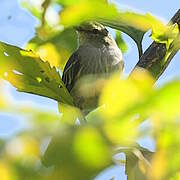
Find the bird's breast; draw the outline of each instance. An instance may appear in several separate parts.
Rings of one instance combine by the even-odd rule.
[[[107,46],[97,47],[89,45],[85,45],[87,46],[80,46],[78,50],[77,51],[79,63],[79,67],[78,77],[76,80],[75,84],[70,93],[74,97],[76,106],[80,108],[85,114],[97,107],[99,95],[104,83],[111,73],[115,71],[117,71],[121,72],[123,69],[123,64],[121,51],[119,50],[117,46]]]
[[[84,70],[81,70],[86,74],[93,74],[110,73],[117,70],[122,70],[123,66],[122,54],[119,48],[115,46],[108,46],[96,47],[89,45],[90,46],[80,47],[79,50],[80,51],[79,53],[81,61],[81,65],[84,66]]]

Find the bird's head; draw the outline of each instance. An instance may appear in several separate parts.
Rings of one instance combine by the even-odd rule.
[[[104,26],[99,23],[95,22],[89,22],[87,23],[82,24],[79,26],[74,28],[77,30],[77,31],[79,35],[79,39],[80,43],[81,44],[85,42],[94,42],[98,41],[99,42],[105,38],[108,37],[109,32],[108,31]]]
[[[106,36],[108,35],[108,31],[107,30],[104,26],[99,23],[95,22],[88,22],[90,23],[85,23],[80,25],[80,26],[74,28],[80,33],[84,33],[97,35]]]

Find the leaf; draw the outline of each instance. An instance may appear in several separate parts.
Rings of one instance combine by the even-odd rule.
[[[51,98],[58,101],[66,104],[73,105],[73,100],[61,79],[59,74],[55,68],[50,66],[48,62],[44,62],[31,51],[26,51],[17,47],[6,44],[2,42],[0,42],[0,76],[4,79],[10,82],[19,91],[30,93]]]
[[[134,180],[138,179],[145,180],[147,179],[147,175],[148,171],[151,166],[149,160],[150,162],[154,153],[144,148],[139,146],[139,145],[136,147],[130,148],[126,150],[125,149],[126,159],[126,173],[128,177],[128,180]]]
[[[164,121],[157,123],[155,121],[155,134],[156,146],[156,151],[157,151],[153,157],[152,162],[152,167],[150,172],[149,173],[149,179],[170,179],[170,177],[174,176],[178,171],[179,173],[180,165],[180,151],[179,153],[180,145],[180,133],[179,129],[180,125],[179,122],[179,118],[178,118],[174,120],[176,121]]]
[[[152,38],[155,42],[160,43],[166,44],[166,49],[168,50],[170,45],[177,36],[179,32],[178,24],[176,23],[177,24],[172,24],[170,23],[166,26],[165,26],[159,21],[150,15],[148,13],[148,15],[150,19],[153,23],[152,24]],[[157,26],[158,28],[155,27]]]
[[[75,138],[73,146],[73,148],[77,158],[86,166],[90,168],[100,168],[104,167],[105,164],[107,164],[111,163],[111,154],[108,147],[106,143],[106,141],[97,129],[92,127],[86,127],[84,128],[83,128],[76,133],[74,138]]]
[[[123,39],[120,31],[116,31],[116,39],[115,39],[117,44],[121,50],[123,54],[124,53],[128,50],[128,48],[126,44]]]
[[[145,14],[145,15],[127,11],[126,12],[122,12],[117,9],[115,5],[111,4],[107,4],[101,1],[97,1],[93,0],[95,1],[79,1],[75,4],[73,3],[70,5],[64,8],[64,9],[60,14],[61,19],[61,23],[66,27],[77,25],[78,25],[86,21],[91,21],[89,20],[98,21],[105,25],[119,30],[122,31],[130,36],[136,43],[138,47],[139,53],[139,57],[141,57],[142,53],[142,40],[144,35],[147,31],[151,29],[152,31],[152,38],[156,41],[160,43],[164,43],[168,44],[168,39],[172,37],[172,33],[167,33],[170,32],[166,30],[169,29],[160,20],[153,16],[149,13]]]
[[[3,180],[7,180],[14,179],[15,175],[15,173],[14,173],[12,168],[10,167],[12,166],[8,166],[10,165],[2,159],[0,162],[0,171],[1,177]]]
[[[134,142],[130,145],[132,146],[124,146],[118,147],[114,150],[118,153],[124,153],[126,156],[125,171],[128,180],[134,180],[138,179],[142,180],[146,180],[149,172],[150,169],[151,171],[151,163],[153,156],[155,153],[141,146],[135,142]]]
[[[149,117],[153,117],[153,116],[157,117],[155,121],[154,122],[155,125],[161,123],[170,122],[168,121],[173,121],[178,117],[180,116],[180,110],[179,112],[180,102],[180,96],[179,92],[180,86],[180,82],[179,80],[175,80],[171,82],[166,84],[162,87],[157,89],[146,97],[143,101],[140,101],[138,102],[124,113],[125,117],[126,116],[139,113],[144,117],[146,118]]]
[[[145,16],[134,13],[129,13],[127,12],[123,13],[119,13],[115,6],[113,5],[108,5],[101,2],[97,1],[98,2],[95,6],[94,0],[93,2],[81,2],[66,8],[61,12],[61,23],[66,26],[76,25],[89,20],[96,20],[109,27],[117,29],[125,33],[131,37],[135,42],[137,45],[139,53],[139,56],[141,56],[143,52],[141,43],[144,35],[150,28],[151,27]],[[103,8],[103,12],[102,14],[102,10]],[[124,19],[129,18],[126,20]]]
[[[175,80],[170,83],[168,83],[160,88],[152,88],[154,81],[150,75],[146,72],[143,72],[138,70],[130,76],[130,78],[126,80],[120,79],[119,75],[114,75],[105,85],[100,98],[100,105],[105,105],[105,110],[101,113],[104,118],[108,120],[111,119],[116,119],[121,121],[124,119],[132,118],[138,115],[140,116],[139,123],[146,119],[150,117],[155,117],[156,121],[153,123],[162,123],[166,121],[171,121],[180,116],[180,110],[179,112],[180,102],[180,95],[179,91],[180,87],[180,80]],[[117,101],[118,98],[121,101]]]
[[[31,49],[34,51],[38,52],[41,58],[42,58],[42,51],[39,51],[43,49],[43,51],[46,55],[46,60],[51,64],[56,64],[56,67],[60,67],[61,70],[63,70],[65,64],[72,53],[76,50],[77,46],[77,35],[74,29],[66,29],[63,31],[48,35],[42,38],[40,34],[38,34],[32,39],[30,41],[27,46],[27,49]],[[51,51],[47,51],[50,49],[48,48],[47,50],[47,45],[53,47],[54,51],[57,55],[56,57],[57,61],[51,58]]]
[[[158,32],[162,31],[161,34],[161,36],[165,36],[164,35],[162,32],[165,32],[166,27],[161,21],[154,17],[150,14],[149,13],[145,14],[146,15],[126,11],[128,12],[118,12],[116,16],[112,19],[105,18],[105,19],[100,20],[101,23],[105,25],[119,30],[125,33],[131,37],[135,42],[138,48],[139,56],[140,58],[143,53],[142,46],[142,42],[144,34],[149,30],[152,29],[153,33],[152,39],[154,36],[157,37],[157,38],[153,40],[157,40],[158,38],[159,37],[155,34]]]
[[[143,37],[146,31],[150,29],[150,27],[149,22],[143,22],[147,19],[142,15],[139,15],[135,13],[119,13],[115,6],[113,5],[108,5],[101,2],[97,1],[98,2],[95,6],[95,1],[91,2],[82,2],[74,4],[69,7],[65,8],[61,13],[61,23],[65,25],[66,26],[79,24],[85,21],[91,20],[95,20],[99,21],[103,24],[112,28],[118,29],[119,30],[125,33],[131,37],[136,43],[139,51],[139,56],[141,56],[143,52],[142,51],[142,45],[141,45]],[[139,17],[138,22],[142,21],[142,23],[137,24],[137,21],[135,21],[136,17],[133,17],[135,16]],[[126,17],[128,17],[130,20],[125,21]],[[140,24],[141,27],[137,26]],[[102,10],[103,8],[103,12],[102,14]],[[122,17],[126,16],[125,18]],[[141,24],[144,23],[143,25]]]
[[[73,180],[88,179],[93,179],[94,176],[102,170],[112,164],[111,158],[111,154],[106,141],[97,128],[89,126],[65,126],[61,125],[49,144],[47,149],[42,159],[43,164],[48,167],[55,166],[55,169],[52,171],[55,171],[57,175],[57,180],[59,176],[63,179]],[[55,177],[51,179],[56,179]]]
[[[54,0],[62,6],[65,7],[75,5],[79,3],[87,2],[90,0]],[[107,0],[91,0],[92,3],[93,1],[96,2],[106,3],[109,1]]]
[[[144,35],[147,31],[140,30],[131,26],[129,26],[125,24],[120,24],[122,25],[118,24],[118,26],[115,22],[114,24],[112,21],[107,22],[109,21],[102,20],[104,21],[100,23],[105,24],[103,25],[108,26],[115,29],[119,30],[130,36],[135,42],[138,48],[139,56],[140,58],[143,53],[142,44],[142,42]]]
[[[103,89],[99,101],[100,105],[105,105],[105,109],[102,115],[107,121],[110,119],[123,119],[123,117],[127,118],[130,113],[134,113],[133,109],[130,108],[132,107],[134,108],[137,104],[139,102],[143,101],[152,92],[152,85],[154,81],[148,72],[140,70],[137,70],[130,78],[125,80],[125,79],[120,78],[118,73],[113,76],[108,80]],[[127,112],[129,109],[129,114]],[[119,101],[116,100],[119,99]]]
[[[78,25],[86,21],[92,20],[96,20],[106,18],[106,17],[110,19],[115,18],[117,14],[117,10],[115,6],[116,5],[106,5],[108,4],[101,2],[103,1],[98,1],[92,0],[94,1],[80,1],[80,2],[67,7],[60,12],[61,23],[66,27],[75,26],[73,25]],[[103,8],[103,12],[102,10]]]

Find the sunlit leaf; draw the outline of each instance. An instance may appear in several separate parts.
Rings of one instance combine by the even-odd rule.
[[[138,112],[145,115],[145,117],[152,116],[158,117],[159,121],[155,120],[154,122],[155,124],[163,121],[176,120],[173,118],[178,118],[180,115],[179,108],[178,108],[180,105],[180,97],[179,93],[180,83],[178,80],[167,84],[162,87],[158,89],[154,92],[141,103],[141,102],[136,104],[130,111],[134,112]]]
[[[83,123],[84,122],[84,118],[80,110],[80,109],[77,108],[73,106],[69,106],[64,104],[60,104],[59,102],[58,106],[59,108],[59,112],[62,113],[61,120],[61,122],[68,124],[74,125],[75,123],[76,125],[77,119]]]
[[[172,31],[167,30],[168,28],[161,21],[150,14],[148,13],[144,15],[132,12],[122,12],[118,11],[116,7],[114,5],[110,4],[110,5],[103,3],[99,1],[80,1],[75,4],[72,3],[72,4],[64,9],[61,13],[61,23],[66,26],[72,26],[80,24],[86,21],[93,20],[99,21],[103,24],[119,30],[122,31],[130,36],[136,43],[138,47],[140,57],[142,54],[142,45],[141,45],[143,37],[145,33],[146,32],[151,29],[152,31],[152,38],[156,41],[160,43],[165,43],[168,47],[169,41],[172,37]]]
[[[86,166],[90,168],[100,167],[104,167],[105,164],[109,164],[110,161],[111,163],[111,156],[105,141],[98,131],[94,128],[90,127],[88,127],[80,130],[75,136],[74,146],[74,150],[76,154],[76,157]]]
[[[20,106],[7,95],[10,92],[4,92],[3,88],[0,84],[0,110],[17,114],[30,120],[30,128],[2,144],[0,152],[2,159],[0,162],[0,179],[24,179],[28,178],[33,179],[65,179],[69,180],[92,179],[102,170],[112,164],[112,152],[116,152],[117,147],[125,145],[131,150],[122,152],[126,154],[126,173],[129,180],[138,179],[179,179],[180,159],[180,122],[179,124],[180,113],[179,109],[180,105],[180,83],[178,79],[160,87],[153,87],[154,81],[148,73],[143,71],[135,71],[128,79],[124,79],[116,74],[109,80],[95,82],[93,79],[91,85],[85,85],[80,88],[82,96],[90,96],[102,90],[102,94],[99,100],[101,107],[90,113],[87,117],[88,122],[80,125],[75,124],[77,117],[82,119],[80,110],[72,107],[73,103],[72,98],[65,87],[55,66],[63,70],[64,64],[75,50],[77,46],[77,37],[75,31],[72,27],[80,24],[85,21],[94,20],[128,34],[137,44],[140,57],[142,54],[142,40],[144,35],[148,30],[152,30],[152,37],[156,42],[165,44],[168,51],[165,62],[173,48],[179,49],[179,39],[173,41],[179,32],[176,24],[166,26],[160,20],[149,14],[142,14],[118,10],[115,5],[108,5],[106,0],[32,0],[26,2],[26,7],[41,21],[41,25],[37,28],[36,35],[27,46],[40,54],[44,61],[41,60],[35,53],[2,43],[0,43],[0,77],[8,81],[12,84],[20,91],[36,94],[54,99],[60,102],[59,110],[62,114],[49,111],[42,111],[31,105],[24,104]],[[148,118],[153,127],[151,134],[155,140],[157,152],[153,153],[145,149],[138,146],[132,146],[139,136],[144,136],[147,132],[139,131],[139,123]],[[47,13],[54,3],[58,3],[63,8],[60,14],[61,19],[59,23],[59,10],[56,12],[58,24],[54,25],[48,22]],[[117,34],[117,44],[124,48],[120,34]],[[50,143],[45,140],[54,134]],[[39,158],[43,153],[42,164]],[[53,167],[45,169],[44,165]],[[96,91],[89,91],[93,87]],[[152,167],[150,164],[152,158]]]
[[[108,21],[108,17],[104,19],[101,20],[108,24],[114,26],[114,28],[119,29],[125,26],[125,28],[130,27],[132,27],[143,32],[147,32],[148,30],[152,29],[152,31],[155,35],[158,31],[159,34],[162,30],[161,35],[165,35],[164,33],[166,29],[166,25],[164,25],[164,23],[155,17],[148,13],[144,15],[145,14],[139,14],[134,12],[130,12],[126,11],[128,12],[119,12],[117,13],[115,18],[113,19],[109,19]]]
[[[166,47],[168,50],[170,45],[177,36],[179,32],[179,29],[177,24],[171,25],[166,26],[166,28],[163,27],[165,26],[159,25],[160,23],[157,24],[158,28],[153,28],[152,31],[152,38],[158,43],[162,43],[166,44]]]
[[[151,167],[151,165],[150,163],[154,153],[150,151],[149,150],[139,146],[137,147],[133,147],[128,149],[124,151],[126,155],[126,173],[128,177],[128,179],[133,180],[140,179],[144,180],[147,179],[147,175],[148,171]]]
[[[167,155],[165,150],[163,151],[157,152],[154,157],[152,161],[152,168],[150,173],[149,171],[149,178],[152,179],[163,179],[165,174],[167,163]]]
[[[44,61],[48,61],[50,63],[51,67],[58,67],[58,64],[61,64],[58,62],[62,61],[60,59],[59,53],[57,51],[56,47],[52,44],[49,43],[44,45],[40,47],[39,47],[37,52],[42,60]]]
[[[180,172],[177,172],[177,173],[173,175],[170,179],[171,180],[179,180],[180,178]]]
[[[180,84],[178,80],[170,83],[160,88],[152,89],[153,79],[149,76],[140,72],[136,73],[127,80],[122,80],[118,75],[114,77],[108,82],[103,91],[100,100],[100,104],[105,104],[106,108],[107,108],[103,116],[108,119],[114,117],[119,118],[122,116],[128,117],[130,115],[131,117],[136,116],[139,114],[146,118],[153,116],[158,117],[163,121],[179,117],[180,115],[179,109],[180,103],[180,93],[179,95]],[[116,100],[119,99],[119,101]]]
[[[51,98],[63,103],[70,104],[72,105],[73,103],[72,97],[71,97],[61,79],[59,74],[55,68],[51,68],[48,62],[44,62],[33,53],[30,51],[26,51],[21,49],[1,42],[0,45],[0,74],[2,78],[9,81],[12,85],[16,87],[18,91],[26,92],[35,94]]]
[[[156,111],[158,114],[158,112],[165,115],[167,119],[168,118],[177,117],[180,115],[179,108],[178,108],[180,105],[180,96],[179,91],[180,87],[180,83],[178,80],[170,83],[169,83],[163,87],[158,90],[157,91],[157,92],[151,100],[153,108],[152,110]]]
[[[89,123],[93,123],[97,124],[99,121],[103,121],[101,114],[103,114],[103,113],[105,109],[105,107],[103,106],[99,106],[99,107],[87,114],[86,119],[88,122]]]
[[[50,142],[46,151],[43,157],[43,164],[47,166],[47,167],[51,166],[55,166],[54,173],[54,177],[63,177],[63,179],[77,180],[80,179],[90,179],[94,177],[99,171],[111,164],[111,162],[108,149],[107,148],[106,143],[97,130],[93,128],[89,130],[88,128],[82,126],[70,127],[63,126],[61,125],[58,130],[58,133],[55,134]],[[82,145],[86,147],[82,147]],[[87,128],[87,134],[86,130]]]
[[[119,30],[125,33],[131,37],[135,42],[138,48],[139,56],[139,57],[143,54],[142,43],[142,42],[144,35],[147,32],[144,30],[140,30],[137,28],[130,26],[127,25],[122,23],[123,24],[110,21],[105,20],[101,21],[100,22],[106,26],[108,26],[115,29]]]
[[[75,5],[79,3],[88,2],[89,0],[56,0],[56,2],[63,6],[66,6]],[[107,3],[107,0],[91,0],[93,2]]]
[[[116,32],[116,39],[115,39],[117,44],[120,49],[121,49],[122,53],[125,53],[128,49],[127,45],[124,41],[122,37],[121,32],[117,31]]]
[[[53,48],[55,51],[57,55],[56,58],[57,60],[55,64],[56,64],[56,67],[60,67],[62,71],[63,69],[65,64],[72,53],[76,50],[77,46],[77,37],[76,33],[74,29],[64,29],[66,30],[53,34],[52,32],[50,36],[46,35],[45,37],[41,37],[41,35],[40,34],[34,37],[27,45],[27,49],[31,49],[37,52],[42,48],[43,49],[45,54],[49,55],[49,54],[46,48],[44,50],[44,46],[46,47],[47,44],[51,44],[51,48],[53,45]],[[54,62],[54,59],[48,56],[50,58],[46,59],[50,62],[51,65],[51,62]]]
[[[153,80],[150,75],[147,72],[139,70],[133,74],[129,79],[125,80],[124,80],[117,74],[109,80],[105,86],[105,87],[100,98],[100,104],[105,104],[106,110],[104,113],[105,118],[109,119],[110,118],[114,117],[118,117],[125,112],[129,108],[139,102],[143,101],[144,98],[150,93],[151,93],[152,88]],[[116,100],[119,99],[118,101]]]
[[[157,145],[157,151],[154,156],[152,160],[152,168],[149,172],[149,176],[154,179],[154,178],[169,179],[175,175],[179,170],[180,166],[180,154],[179,150],[180,146],[180,131],[178,130],[180,126],[179,123],[179,119],[176,119],[176,121],[172,121],[172,118],[171,121],[161,121],[161,123],[157,126],[156,124],[154,133]]]
[[[12,180],[16,179],[14,175],[12,170],[6,162],[0,161],[0,171],[1,179],[4,180]]]
[[[138,134],[137,128],[137,124],[133,122],[128,119],[122,119],[119,121],[115,122],[111,122],[111,120],[110,120],[104,124],[103,129],[106,136],[110,141],[111,142],[116,145],[128,145],[130,146],[133,141],[137,138]],[[129,132],[127,135],[127,131]]]
[[[64,6],[68,6],[73,5],[77,3],[79,3],[85,0],[56,0],[60,5]]]
[[[69,6],[61,12],[60,16],[61,18],[61,23],[66,27],[80,24],[84,22],[85,21],[92,20],[96,20],[99,18],[104,18],[106,17],[111,18],[116,16],[117,12],[117,10],[115,6],[113,5],[107,5],[106,3],[102,3],[102,1],[82,1],[84,2],[77,3],[71,6]],[[103,8],[103,12],[102,10]]]

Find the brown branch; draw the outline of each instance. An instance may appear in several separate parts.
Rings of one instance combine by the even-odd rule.
[[[147,70],[153,75],[155,79],[158,79],[165,70],[177,52],[178,52],[179,48],[173,48],[172,46],[170,53],[168,50],[168,57],[166,56],[167,54],[167,52],[165,44],[161,44],[159,43],[153,42],[140,58],[133,71],[137,68],[143,68]],[[180,8],[172,18],[171,21],[173,24],[177,23],[180,31]],[[179,34],[177,38],[179,38],[180,34]],[[177,39],[173,40],[176,41],[176,40]]]

